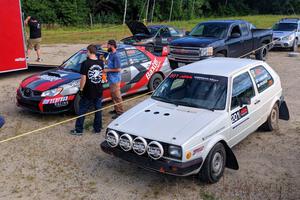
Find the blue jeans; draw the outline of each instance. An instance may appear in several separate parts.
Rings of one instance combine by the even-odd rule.
[[[4,118],[0,116],[0,129],[4,124],[5,122]]]
[[[94,106],[95,110],[101,109],[102,107],[102,98],[89,99],[85,97],[83,97],[80,99],[79,106],[79,115],[83,115],[83,114],[87,113],[88,109],[92,106]],[[102,111],[99,111],[95,113],[95,114],[93,126],[95,132],[100,132],[102,127]],[[83,132],[83,128],[85,117],[81,117],[76,120],[75,128],[77,132]]]

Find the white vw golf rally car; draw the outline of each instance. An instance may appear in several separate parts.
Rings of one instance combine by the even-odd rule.
[[[210,183],[216,183],[223,174],[225,167],[237,170],[239,166],[231,148],[260,127],[270,131],[278,128],[278,119],[289,120],[289,114],[287,106],[283,98],[281,83],[278,75],[267,63],[255,60],[228,58],[211,58],[184,66],[175,70],[163,81],[150,98],[133,107],[109,125],[106,134],[106,140],[100,144],[103,151],[138,165],[144,168],[174,175],[183,176],[194,174],[199,174],[200,180]]]

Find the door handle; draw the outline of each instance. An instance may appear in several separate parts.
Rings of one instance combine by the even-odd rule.
[[[255,105],[261,102],[259,101],[261,100],[256,100],[254,103]]]

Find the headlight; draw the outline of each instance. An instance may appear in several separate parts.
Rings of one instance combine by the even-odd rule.
[[[113,130],[109,130],[106,135],[106,140],[109,145],[114,148],[115,147],[119,144],[119,136],[117,132]]]
[[[294,36],[293,35],[290,35],[288,36],[283,37],[282,41],[283,40],[293,40],[294,38]]]
[[[65,96],[68,95],[76,94],[79,90],[80,84],[80,80],[81,79],[77,80],[71,82],[67,84],[65,84],[61,86],[63,88],[63,92],[62,90],[61,95]]]
[[[64,89],[60,87],[58,88],[53,89],[43,92],[41,95],[41,97],[52,97],[57,95],[61,93],[60,92]]]
[[[205,48],[200,48],[200,56],[212,56],[213,54],[213,47],[209,47]]]
[[[178,159],[181,159],[182,157],[182,152],[181,147],[172,145],[170,145],[168,149],[168,153],[170,157]]]

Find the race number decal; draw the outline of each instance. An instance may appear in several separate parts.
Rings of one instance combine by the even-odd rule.
[[[242,108],[231,115],[231,119],[233,125],[235,123],[244,117],[248,114],[248,110],[247,106],[246,106]]]

